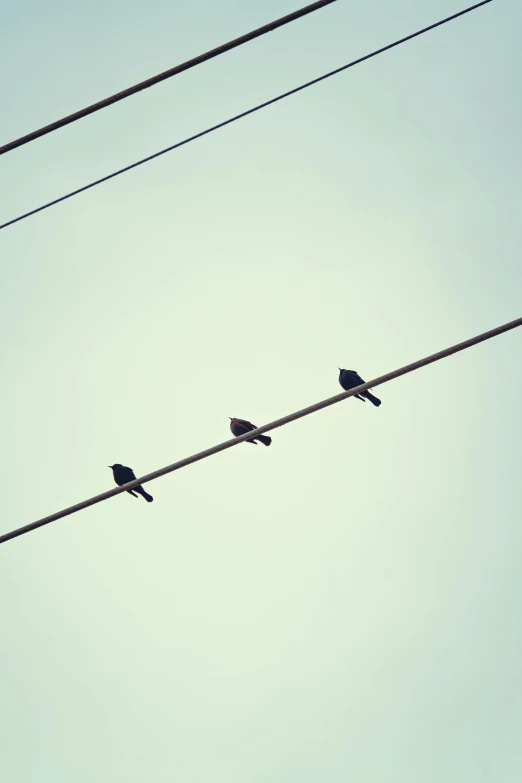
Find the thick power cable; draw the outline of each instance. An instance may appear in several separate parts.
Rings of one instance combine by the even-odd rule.
[[[0,544],[50,523],[108,499],[129,489],[151,481],[232,447],[236,446],[245,441],[328,407],[366,390],[388,382],[394,379],[499,335],[522,325],[522,317],[505,324],[405,366],[379,377],[360,386],[321,401],[262,426],[242,436],[226,441],[157,470],[124,485],[110,490],[0,536]]]
[[[217,130],[292,95],[391,49],[491,2],[493,0],[483,0],[483,1],[463,10],[444,19],[372,52],[315,79],[297,87],[213,126],[125,167],[66,194],[0,225],[0,230],[16,223],[120,175],[169,152]]]
[[[318,0],[318,1],[252,31],[205,53],[156,75],[104,99],[10,142],[0,147],[0,155],[1,155],[98,111],[167,79],[202,63],[300,18],[336,1],[337,0]]]

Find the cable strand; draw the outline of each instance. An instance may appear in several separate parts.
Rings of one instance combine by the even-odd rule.
[[[69,115],[53,122],[0,147],[0,156],[14,149],[26,144],[113,104],[189,69],[240,46],[263,35],[324,7],[337,0],[318,0],[313,3],[281,18],[273,21],[242,36],[219,46],[185,62],[167,70]]]
[[[493,329],[388,373],[354,388],[313,404],[260,427],[243,435],[221,443],[150,473],[133,481],[100,494],[0,536],[1,544],[50,523],[108,499],[128,490],[188,466],[264,433],[280,427],[328,407],[369,389],[383,384],[433,363],[511,330],[522,326],[522,317]]]
[[[449,22],[493,1],[491,0],[481,0],[483,1],[448,17],[352,61],[349,63],[253,107],[230,118],[146,157],[134,163],[117,170],[105,176],[6,222],[0,225],[1,230],[103,183],[178,148],[252,114],[297,93],[321,82],[350,68],[387,51]]]

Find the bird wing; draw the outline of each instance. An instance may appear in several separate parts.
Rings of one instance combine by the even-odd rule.
[[[237,419],[237,424],[244,428],[245,432],[251,431],[255,429],[257,427],[247,420]]]
[[[118,473],[118,477],[123,484],[127,483],[136,479],[136,477],[132,469],[127,467],[123,467]]]
[[[356,371],[347,370],[345,378],[350,382],[352,388],[366,383]]]

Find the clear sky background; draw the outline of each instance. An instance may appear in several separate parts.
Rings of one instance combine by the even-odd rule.
[[[275,432],[271,449],[242,445],[149,485],[155,503],[120,496],[0,547],[1,767],[5,783],[346,783],[518,783],[522,778],[521,361],[521,329],[379,388],[380,408],[350,400]],[[522,115],[520,96],[522,6],[513,0],[485,8],[59,206],[1,232],[2,405],[2,533],[113,486],[108,464],[121,461],[141,475],[229,437],[228,416],[244,417],[260,424],[338,392],[337,366],[355,369],[368,379],[521,315],[520,206]],[[0,158],[0,223],[464,7],[458,0],[339,2],[318,13]],[[7,141],[300,7],[299,0],[165,2],[1,2],[1,143]]]

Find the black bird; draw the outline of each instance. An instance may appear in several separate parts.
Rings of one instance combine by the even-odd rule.
[[[117,463],[111,466],[107,466],[112,469],[115,483],[120,486],[130,482],[136,479],[136,477],[132,469]],[[142,496],[147,502],[153,502],[153,497],[145,491],[141,485],[139,485],[126,491],[134,497],[138,497],[138,494]]]
[[[347,391],[351,389],[364,384],[365,382],[356,371],[338,368],[340,371],[339,378],[339,382],[343,389]],[[377,407],[381,405],[381,400],[368,391],[364,391],[360,394],[353,395],[364,402],[365,398],[372,402],[373,405]]]
[[[230,419],[230,428],[234,436],[238,437],[256,429],[256,426],[250,422],[242,419],[229,417]],[[261,434],[246,442],[257,445],[256,440],[262,443],[266,446],[270,445],[272,441],[271,437]]]

